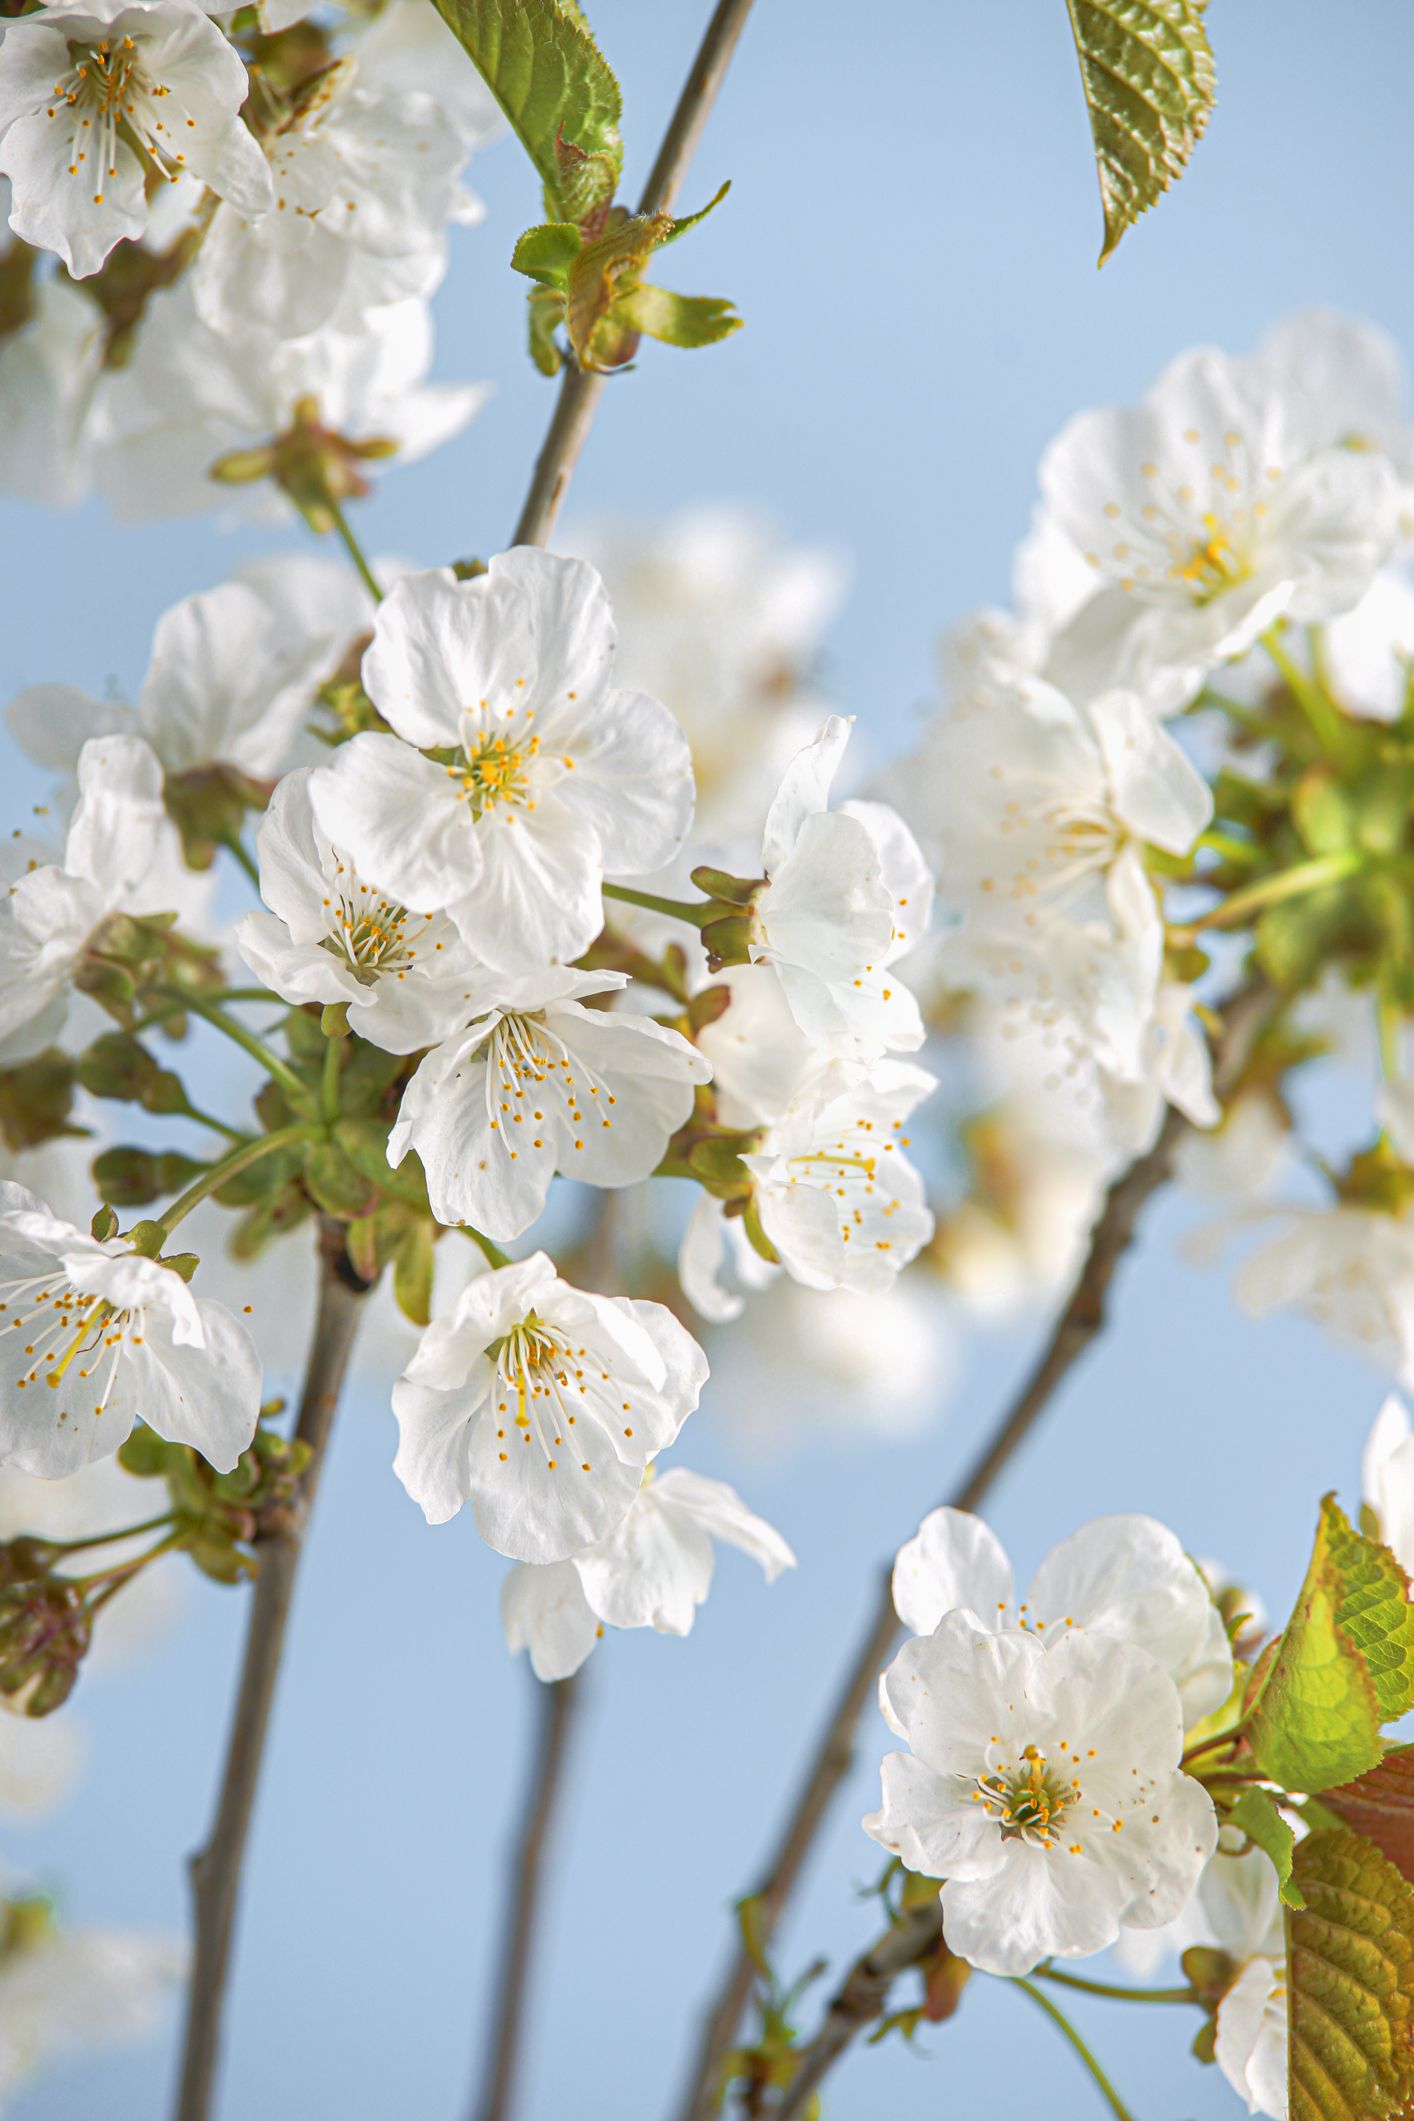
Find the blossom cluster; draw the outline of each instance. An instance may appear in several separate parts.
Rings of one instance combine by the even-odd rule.
[[[792,1548],[725,1483],[666,1460],[737,1335],[764,1425],[778,1399],[770,1319],[794,1382],[863,1348],[877,1397],[937,1396],[939,1299],[984,1315],[1068,1282],[1110,1179],[1184,1122],[1183,1176],[1209,1198],[1275,1193],[1292,1163],[1291,1073],[1368,1022],[1380,1072],[1364,1134],[1239,1270],[1248,1309],[1297,1305],[1414,1389],[1414,1095],[1403,1045],[1410,990],[1414,439],[1397,364],[1377,333],[1335,317],[1296,318],[1246,356],[1184,354],[1136,407],[1082,413],[1047,450],[1010,610],[978,613],[945,644],[945,702],[908,755],[848,794],[852,719],[815,694],[809,669],[839,570],[710,513],[650,536],[606,529],[573,556],[525,543],[450,567],[366,557],[346,514],[378,466],[448,440],[484,393],[430,383],[431,309],[455,228],[478,218],[463,175],[499,121],[426,0],[334,22],[289,0],[224,15],[187,0],[40,0],[0,36],[0,487],[54,503],[98,492],[119,517],[188,511],[244,493],[343,541],[353,567],[275,554],[156,614],[150,662],[129,706],[45,675],[9,703],[10,730],[54,785],[52,802],[8,844],[0,942],[0,1479],[72,1492],[113,1461],[168,1496],[151,1550],[95,1519],[73,1540],[17,1528],[0,1588],[0,1699],[36,1718],[68,1698],[99,1612],[174,1548],[219,1582],[246,1581],[297,1497],[307,1446],[274,1418],[317,1279],[357,1291],[373,1311],[398,1439],[392,1470],[432,1525],[467,1516],[503,1558],[502,1630],[543,1682],[573,1675],[608,1629],[689,1633],[724,1542],[779,1576]],[[1286,2112],[1286,1948],[1272,1848],[1231,1820],[1239,1784],[1296,1840],[1303,1798],[1256,1754],[1237,1609],[1164,1526],[1135,1515],[1090,1523],[1051,1554],[1018,1604],[1009,1561],[976,1517],[939,1508],[898,1555],[892,1592],[909,1640],[880,1680],[894,1752],[867,1832],[937,1891],[946,1952],[1003,1979],[1116,1946],[1222,1954],[1206,1990],[1215,2059],[1253,2111]],[[1367,1544],[1404,1598],[1414,1547],[1409,1421],[1391,1402],[1368,1446]],[[0,1906],[0,1991],[65,1979],[46,1912],[18,1893]],[[198,1039],[237,1049],[260,1083],[238,1122],[194,1100],[187,1064]],[[160,1947],[88,1938],[95,2009],[132,1974],[142,1999],[176,1969]],[[115,1139],[109,1103],[180,1124],[175,1150]],[[877,1390],[877,1334],[904,1351],[919,1351]]]

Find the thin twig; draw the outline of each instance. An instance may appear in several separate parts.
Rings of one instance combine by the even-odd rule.
[[[893,1980],[930,1956],[942,1941],[941,1903],[936,1899],[900,1918],[856,1961],[830,2003],[817,2036],[801,2054],[796,2071],[771,2113],[771,2121],[792,2121],[806,2112],[819,2085],[863,2028],[883,2015]]]
[[[512,2108],[545,1856],[555,1820],[578,1691],[577,1677],[544,1685],[534,1681],[542,1698],[542,1719],[536,1749],[537,1767],[523,1817],[522,1838],[510,1872],[511,1930],[499,1960],[492,2023],[493,2054],[486,2083],[475,2109],[477,2121],[504,2121]]]
[[[206,2121],[212,2107],[233,1927],[245,1854],[297,1568],[336,1404],[351,1354],[364,1291],[350,1276],[343,1258],[343,1228],[335,1224],[321,1232],[321,1268],[317,1314],[295,1433],[313,1452],[297,1497],[277,1534],[260,1545],[260,1571],[252,1592],[243,1663],[230,1726],[221,1788],[209,1837],[190,1865],[195,1925],[195,1951],[188,1998],[177,2121]]]
[[[728,65],[752,5],[752,0],[718,0],[654,163],[639,206],[644,214],[670,210],[719,90]],[[563,370],[556,406],[512,540],[515,545],[545,545],[551,533],[600,402],[607,377],[582,369],[571,360]]]
[[[1101,1333],[1114,1272],[1131,1243],[1142,1208],[1165,1181],[1187,1122],[1170,1108],[1153,1147],[1118,1176],[1107,1192],[1083,1265],[1038,1363],[985,1447],[948,1501],[955,1509],[976,1510],[1035,1425],[1071,1368]],[[865,1638],[849,1667],[818,1749],[754,1899],[753,1937],[764,1947],[774,1932],[836,1792],[852,1762],[857,1724],[900,1629],[892,1601],[891,1570],[884,1570]],[[718,2108],[721,2072],[755,1981],[754,1963],[743,1942],[733,1952],[707,2018],[678,2121],[708,2121]],[[1230,1085],[1244,1063],[1269,998],[1264,987],[1244,989],[1227,1008],[1217,1075],[1220,1088]]]

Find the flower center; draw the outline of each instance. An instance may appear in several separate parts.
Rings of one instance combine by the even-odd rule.
[[[977,1778],[975,1794],[998,1824],[1003,1840],[1021,1839],[1046,1849],[1058,1846],[1055,1830],[1082,1793],[1078,1782],[1065,1775],[1062,1769],[1052,1769],[1038,1747],[1027,1745],[1014,1767],[992,1769]]]
[[[89,1380],[107,1353],[110,1366],[93,1414],[101,1415],[110,1397],[125,1345],[141,1345],[141,1313],[116,1310],[107,1300],[91,1292],[78,1292],[66,1279],[41,1276],[0,1285],[0,1354],[14,1355],[19,1335],[20,1365],[14,1381],[21,1391],[42,1379],[47,1386],[58,1391],[77,1360],[77,1379]]]
[[[459,798],[468,801],[474,819],[479,819],[499,804],[532,809],[530,768],[540,749],[540,739],[533,735],[518,743],[503,732],[486,737],[466,749],[462,760],[446,769],[459,786]]]
[[[55,82],[45,116],[56,120],[63,105],[73,114],[68,173],[74,177],[87,165],[98,187],[93,196],[94,204],[103,203],[102,179],[117,175],[116,152],[120,130],[157,171],[174,181],[185,165],[186,155],[176,149],[173,134],[157,113],[170,88],[148,79],[134,38],[125,36],[115,44],[105,41],[93,47],[71,46],[72,70]]]
[[[542,1014],[506,1014],[495,1027],[488,1044],[485,1096],[491,1132],[501,1134],[512,1162],[526,1146],[538,1151],[545,1149],[547,1126],[557,1135],[560,1153],[570,1146],[575,1154],[584,1152],[588,1133],[613,1130],[610,1111],[618,1102],[606,1083],[554,1033]]]
[[[1203,538],[1192,543],[1185,556],[1177,554],[1170,569],[1171,578],[1188,583],[1195,590],[1198,604],[1204,604],[1247,578],[1251,570],[1234,546],[1234,528],[1210,512],[1202,516]]]
[[[635,1406],[623,1386],[586,1346],[575,1346],[562,1331],[540,1320],[533,1311],[485,1350],[497,1373],[495,1404],[500,1463],[507,1463],[513,1442],[538,1446],[552,1474],[567,1462],[587,1474],[593,1471],[585,1429],[596,1435],[618,1423],[618,1432],[630,1440],[634,1434]]]
[[[431,916],[412,915],[404,905],[387,898],[359,878],[351,866],[341,860],[336,863],[337,895],[324,900],[326,913],[331,925],[322,947],[345,962],[363,987],[372,987],[385,977],[405,978],[418,962],[418,946],[432,925]]]

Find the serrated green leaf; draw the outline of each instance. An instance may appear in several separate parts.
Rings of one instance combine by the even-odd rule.
[[[1126,229],[1181,175],[1214,102],[1216,83],[1212,54],[1197,0],[1067,0],[1095,149],[1106,229],[1100,264],[1112,253]]]
[[[617,80],[595,44],[582,10],[570,0],[433,0],[441,14],[464,47],[522,143],[541,177],[551,219],[578,224],[613,200],[622,168],[621,95]]]
[[[1408,2113],[1414,2078],[1414,1889],[1376,1848],[1355,1833],[1323,1829],[1308,1836],[1296,1850],[1294,1872],[1307,1905],[1287,1912],[1290,2121],[1389,2121]]]
[[[634,331],[680,348],[696,348],[716,343],[741,327],[743,321],[728,299],[680,295],[648,283],[640,283],[617,301],[614,316]]]
[[[1338,1622],[1343,1587],[1331,1556],[1333,1502],[1324,1505],[1309,1570],[1284,1634],[1262,1655],[1249,1688],[1247,1734],[1261,1774],[1288,1790],[1318,1792],[1360,1775],[1382,1756],[1380,1704],[1373,1678],[1351,1638]]]
[[[570,268],[581,247],[580,231],[573,223],[551,222],[538,225],[525,231],[518,240],[510,261],[513,268],[546,288],[563,291]]]
[[[1373,1681],[1383,1722],[1392,1722],[1414,1707],[1414,1610],[1409,1601],[1409,1579],[1388,1547],[1355,1531],[1332,1499],[1323,1506],[1331,1524],[1330,1555],[1342,1585],[1336,1620],[1361,1654]]]
[[[1351,1829],[1376,1845],[1410,1882],[1414,1882],[1414,1748],[1392,1749],[1379,1764],[1352,1782],[1325,1793],[1321,1804]]]
[[[1255,1787],[1244,1791],[1227,1815],[1229,1823],[1238,1828],[1270,1858],[1278,1876],[1280,1898],[1286,1905],[1299,1908],[1305,1905],[1304,1897],[1292,1877],[1293,1857],[1295,1844],[1293,1830],[1268,1793]]]

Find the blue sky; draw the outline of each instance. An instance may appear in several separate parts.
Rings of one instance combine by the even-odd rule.
[[[572,516],[653,514],[705,499],[758,503],[793,537],[846,550],[855,588],[827,647],[827,684],[880,754],[900,743],[929,689],[937,634],[975,602],[1003,598],[1045,440],[1080,405],[1133,396],[1173,354],[1201,339],[1241,350],[1275,317],[1316,302],[1360,310],[1414,349],[1414,284],[1406,252],[1414,147],[1407,111],[1414,19],[1403,0],[1253,0],[1212,10],[1220,106],[1188,178],[1096,274],[1101,215],[1062,0],[902,1],[866,12],[837,0],[761,0],[684,196],[690,208],[731,176],[731,199],[670,260],[680,284],[734,296],[748,328],[703,355],[647,348],[636,373],[612,381],[573,495]],[[307,1558],[256,1835],[237,1961],[224,2116],[446,2117],[462,2112],[494,1948],[504,1836],[528,1774],[530,1680],[505,1657],[495,1611],[500,1566],[462,1521],[431,1533],[393,1480],[387,1398],[365,1389],[343,1415]],[[690,1642],[622,1637],[598,1653],[555,1868],[524,2105],[525,2121],[653,2121],[668,2111],[692,2010],[727,1936],[726,1904],[746,1885],[883,1559],[945,1490],[1041,1332],[1039,1317],[968,1349],[943,1422],[906,1446],[823,1441],[790,1462],[754,1467],[705,1404],[686,1439],[685,1462],[739,1481],[796,1544],[802,1566],[769,1593],[731,1558]],[[1295,1589],[1320,1492],[1353,1486],[1380,1383],[1296,1323],[1240,1320],[1220,1277],[1184,1267],[1174,1244],[1192,1209],[1164,1203],[1120,1280],[1115,1325],[997,1493],[993,1517],[1023,1569],[1084,1516],[1131,1507],[1164,1515],[1192,1549],[1238,1565],[1278,1609]],[[95,1757],[90,1777],[58,1818],[12,1838],[10,1861],[62,1883],[69,1906],[95,1919],[181,1924],[184,1858],[206,1819],[238,1641],[241,1598],[193,1581],[181,1626],[141,1668],[82,1688]],[[495,380],[496,399],[463,439],[420,467],[390,474],[365,512],[366,544],[431,563],[505,541],[552,396],[522,355],[522,293],[502,261],[538,206],[529,170],[508,143],[474,167],[488,219],[458,238],[439,312],[439,374]],[[11,560],[0,682],[137,683],[158,612],[282,537],[204,521],[118,531],[95,506],[61,517],[0,509]],[[972,2113],[1091,2112],[1079,2072],[1023,1999],[978,1980],[957,2019],[918,2044],[859,2054],[834,2080],[830,2121]],[[590,0],[589,12],[625,87],[630,190],[643,173],[706,12],[705,0]],[[859,1947],[873,1919],[854,1892],[877,1868],[857,1817],[871,1802],[886,1734],[873,1725],[781,1953],[787,1970]],[[1098,2005],[1081,2016],[1144,2121],[1200,2121],[1237,2111],[1230,2092],[1185,2057],[1192,2021]],[[170,2085],[170,2048],[56,2074],[17,2109],[34,2121],[151,2121]],[[34,787],[11,754],[14,823]]]

